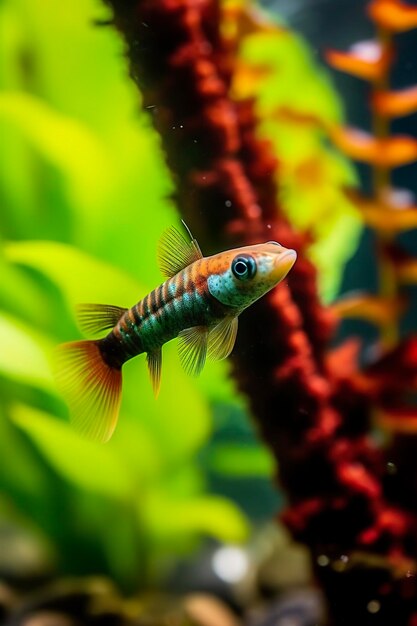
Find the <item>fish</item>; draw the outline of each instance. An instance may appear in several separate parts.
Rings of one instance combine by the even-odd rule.
[[[176,227],[171,226],[163,233],[158,246],[159,267],[167,280],[130,308],[104,304],[85,304],[78,307],[79,325],[86,335],[96,336],[108,331],[104,337],[65,343],[58,346],[55,371],[58,387],[69,408],[70,419],[75,428],[89,439],[105,442],[112,436],[118,420],[122,388],[122,367],[126,362],[142,353],[146,353],[146,359],[155,396],[159,394],[162,365],[162,346],[177,336],[179,357],[184,370],[191,375],[198,375],[203,368],[207,357],[216,360],[225,358],[232,352],[238,329],[238,318],[241,313],[285,278],[295,261],[298,254],[274,241],[227,250],[204,258],[197,242],[188,229],[189,238],[184,236]]]

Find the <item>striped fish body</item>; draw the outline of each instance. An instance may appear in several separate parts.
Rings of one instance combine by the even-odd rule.
[[[219,323],[224,317],[233,312],[233,308],[221,303],[211,295],[208,289],[207,281],[210,271],[210,258],[203,258],[182,270],[155,289],[124,313],[114,328],[102,342],[101,347],[104,356],[109,364],[118,367],[128,360],[144,352],[151,353],[157,350],[169,341],[177,337],[182,330],[194,327],[212,327]]]
[[[240,313],[281,281],[295,262],[296,253],[272,242],[230,250],[204,258],[195,239],[188,243],[176,229],[169,229],[161,239],[159,250],[160,268],[168,279],[129,309],[111,305],[83,305],[80,309],[80,326],[88,333],[111,331],[102,339],[71,342],[59,347],[56,373],[59,386],[68,403],[72,422],[87,437],[105,442],[110,438],[117,422],[121,398],[121,368],[126,361],[145,352],[155,396],[159,391],[162,363],[162,346],[173,338],[178,337],[179,354],[182,365],[187,373],[195,375],[200,373],[208,356],[214,359],[223,359],[229,355],[235,342]]]

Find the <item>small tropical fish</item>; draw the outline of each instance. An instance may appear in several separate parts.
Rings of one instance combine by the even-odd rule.
[[[186,372],[192,375],[200,374],[207,356],[216,359],[223,359],[229,355],[234,346],[240,313],[279,283],[287,274],[296,260],[296,252],[272,242],[233,249],[204,258],[196,239],[187,240],[172,226],[164,234],[159,242],[158,255],[160,267],[167,280],[129,309],[111,305],[96,304],[82,305],[79,310],[80,326],[86,333],[95,334],[111,329],[104,338],[66,343],[58,348],[57,377],[58,383],[69,405],[72,422],[85,436],[105,442],[111,437],[117,422],[121,398],[121,368],[126,361],[145,351],[154,393],[159,394],[163,344],[178,336],[180,360]]]

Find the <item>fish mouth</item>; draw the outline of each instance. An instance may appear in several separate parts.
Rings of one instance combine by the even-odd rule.
[[[275,276],[278,281],[283,280],[293,266],[297,258],[297,254],[295,250],[287,249],[286,251],[277,256],[274,266],[274,272]]]

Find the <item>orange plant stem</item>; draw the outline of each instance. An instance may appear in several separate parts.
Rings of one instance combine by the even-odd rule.
[[[398,297],[398,287],[393,266],[385,252],[387,246],[392,240],[392,236],[385,232],[375,232],[376,238],[376,248],[378,263],[379,294],[382,298],[393,300]],[[391,173],[389,168],[375,165],[372,172],[373,192],[376,200],[382,202],[391,185]],[[388,348],[394,345],[398,339],[398,325],[396,320],[390,320],[381,328],[381,341],[384,348]],[[390,122],[386,116],[374,111],[373,116],[373,132],[376,138],[387,138],[390,133]],[[383,50],[392,46],[392,36],[390,32],[381,28],[377,32],[377,38]],[[389,69],[383,77],[373,84],[373,92],[389,90]]]

